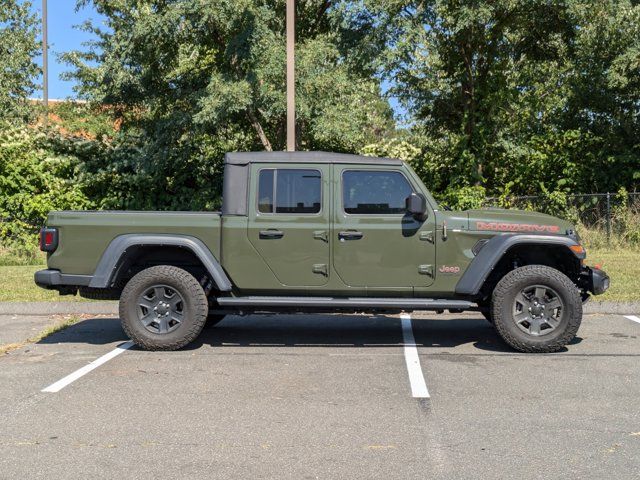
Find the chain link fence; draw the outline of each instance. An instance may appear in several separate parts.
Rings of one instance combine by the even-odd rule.
[[[608,193],[566,195],[562,194],[553,194],[542,196],[523,196],[487,198],[484,203],[485,208],[506,208],[541,212],[564,218],[578,225],[581,231],[587,230],[592,240],[602,243],[605,239],[607,245],[618,243],[640,245],[640,193]]]

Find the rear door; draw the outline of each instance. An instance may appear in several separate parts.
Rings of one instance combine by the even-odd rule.
[[[335,208],[332,238],[334,242],[333,263],[336,273],[347,285],[381,291],[412,291],[414,287],[425,287],[431,285],[434,279],[435,246],[434,241],[435,227],[434,214],[430,207],[426,221],[418,221],[406,213],[405,200],[413,192],[420,192],[419,187],[402,167],[349,165],[334,165],[334,188]]]
[[[331,165],[285,164],[252,164],[248,232],[250,241],[282,285],[295,287],[314,286],[321,286],[327,283],[330,274],[329,233],[329,224],[331,204],[330,185]]]

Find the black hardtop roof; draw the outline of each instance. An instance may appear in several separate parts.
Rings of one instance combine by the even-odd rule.
[[[316,151],[312,152],[307,151],[295,152],[283,152],[281,151],[269,152],[247,152],[227,153],[225,156],[225,164],[240,165],[246,165],[250,163],[275,163],[279,162],[302,163],[330,163],[371,164],[394,165],[401,165],[403,161],[396,159],[375,157],[347,154]]]

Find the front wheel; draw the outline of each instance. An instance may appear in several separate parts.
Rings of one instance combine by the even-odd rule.
[[[503,277],[493,292],[491,310],[495,328],[506,343],[520,352],[555,352],[560,350],[575,338],[582,319],[582,303],[579,290],[569,278],[560,271],[546,266],[530,265],[513,270]]]
[[[140,347],[147,350],[178,350],[196,339],[205,324],[208,312],[207,298],[201,286],[193,276],[184,270],[171,266],[155,266],[142,271],[133,277],[124,288],[120,300],[119,312],[123,328],[128,336]]]
[[[213,327],[222,321],[227,316],[224,314],[209,314],[206,321],[205,328],[209,328]]]

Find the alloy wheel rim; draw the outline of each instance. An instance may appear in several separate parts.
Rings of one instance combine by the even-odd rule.
[[[534,336],[544,336],[554,332],[561,322],[564,310],[564,303],[562,299],[554,289],[544,285],[533,285],[524,288],[517,294],[513,303],[513,319],[517,327],[526,334]]]
[[[138,297],[137,306],[137,312],[138,318],[146,330],[156,334],[167,334],[172,332],[180,326],[184,317],[184,301],[181,295],[174,289],[166,285],[155,285],[148,288]]]

